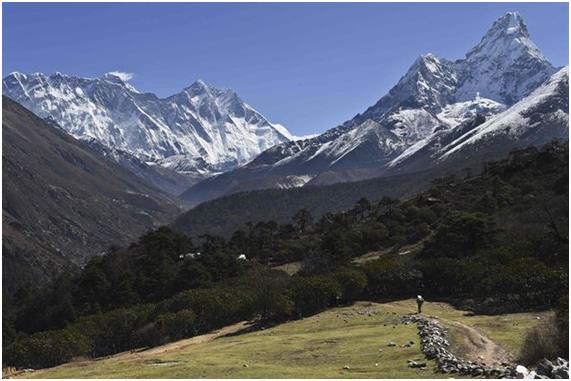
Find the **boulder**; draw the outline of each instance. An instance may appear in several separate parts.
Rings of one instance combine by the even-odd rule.
[[[544,375],[549,377],[554,367],[553,363],[547,359],[543,359],[538,363],[536,367],[536,371],[538,375]]]
[[[569,379],[569,371],[568,367],[562,366],[557,366],[556,368],[555,366],[552,372],[552,375],[554,378]]]
[[[521,365],[517,365],[515,369],[516,378],[520,379],[524,379],[527,378],[530,372],[527,368]]]

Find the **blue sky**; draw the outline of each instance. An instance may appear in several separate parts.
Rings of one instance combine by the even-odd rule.
[[[496,18],[508,11],[519,11],[525,20],[533,40],[554,65],[560,66],[568,64],[568,5],[564,3],[421,3],[302,4],[296,3],[246,4],[198,3],[176,4],[85,4],[29,4],[3,3],[3,77],[12,71],[51,73],[57,71],[67,74],[94,77],[113,70],[134,73],[131,83],[140,90],[167,96],[179,91],[199,78],[217,87],[232,88],[246,101],[273,121],[283,124],[296,134],[317,133],[336,126],[372,105],[396,83],[418,55],[429,52],[448,59],[460,58],[477,43]]]

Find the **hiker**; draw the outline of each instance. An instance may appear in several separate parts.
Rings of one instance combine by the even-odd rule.
[[[418,310],[418,314],[422,313],[421,312],[422,305],[424,302],[423,296],[419,295],[418,294],[416,299]]]

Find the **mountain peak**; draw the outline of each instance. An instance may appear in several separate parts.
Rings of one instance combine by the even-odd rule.
[[[419,58],[420,59],[424,61],[427,61],[438,60],[438,59],[433,53],[429,52],[428,53],[420,55]]]
[[[3,80],[3,84],[6,83],[21,84],[21,82],[26,80],[26,75],[20,72],[10,72]]]
[[[414,71],[421,67],[425,70],[432,73],[439,71],[442,64],[441,60],[436,56],[432,53],[425,53],[427,54],[420,55],[417,59],[413,65]]]
[[[216,98],[223,98],[228,100],[233,99],[240,99],[237,95],[233,90],[229,89],[223,89],[211,86],[204,81],[199,79],[183,90],[183,92],[191,96],[206,96],[213,99]]]
[[[196,91],[204,92],[209,90],[211,88],[210,87],[206,82],[201,79],[197,79],[196,81],[191,84],[188,88]]]
[[[125,83],[124,78],[123,78],[119,75],[113,72],[107,72],[109,73],[105,73],[101,78],[102,79],[112,82],[123,84]]]
[[[212,92],[216,90],[215,88],[209,86],[206,82],[201,79],[198,79],[189,86],[184,89],[184,92],[191,95],[191,96],[204,95],[212,95]]]
[[[456,92],[456,99],[461,101],[472,99],[478,91],[484,97],[509,105],[513,104],[525,96],[550,77],[554,73],[555,69],[543,55],[539,49],[530,38],[528,30],[520,14],[516,12],[509,12],[496,20],[478,44],[467,53],[465,59],[457,62],[462,78],[460,85]]]
[[[50,117],[65,130],[77,138],[85,140],[94,139],[106,148],[123,151],[141,160],[154,162],[160,165],[160,160],[176,155],[194,158],[201,158],[217,168],[232,168],[251,160],[254,156],[276,144],[290,140],[289,135],[277,128],[262,115],[246,104],[231,90],[221,90],[210,86],[200,79],[181,92],[165,98],[159,98],[151,93],[141,94],[129,84],[123,72],[111,72],[96,78],[83,78],[55,73],[49,76],[16,74],[6,77],[3,82],[3,92],[44,119]]]
[[[197,79],[193,84],[193,86],[196,86],[208,88],[209,87],[206,83],[206,82],[201,79]]]
[[[483,54],[496,56],[506,54],[515,50],[528,53],[539,58],[543,58],[542,54],[531,40],[528,30],[520,14],[516,12],[509,12],[504,15],[495,21],[491,27],[477,45],[467,53],[466,58],[474,56],[478,56]]]
[[[504,16],[500,17],[494,24],[491,29],[492,31],[495,28],[506,35],[517,35],[529,38],[529,34],[526,26],[521,15],[517,12],[507,12]]]
[[[16,71],[12,72],[10,72],[6,78],[11,77],[18,78],[26,78],[26,75],[23,73]]]

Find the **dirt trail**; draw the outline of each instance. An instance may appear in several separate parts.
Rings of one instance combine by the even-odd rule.
[[[356,257],[352,259],[353,263],[357,264],[361,264],[378,259],[389,254],[401,256],[414,254],[420,250],[423,246],[426,238],[422,240],[413,244],[403,246],[399,248],[394,246],[384,250],[376,251],[369,252],[363,255]]]
[[[513,360],[508,351],[484,335],[477,329],[456,321],[448,320],[442,320],[443,324],[450,330],[451,336],[451,351],[458,356],[470,361],[483,363],[486,365],[498,365],[508,363],[512,363]]]
[[[249,327],[255,323],[248,321],[244,321],[224,327],[218,330],[213,331],[207,334],[201,335],[171,343],[166,344],[162,346],[153,348],[135,353],[135,355],[143,357],[153,356],[159,354],[170,352],[174,350],[178,350],[183,349],[189,346],[209,342],[217,338],[238,332]],[[113,357],[128,356],[134,355],[130,352],[126,352]]]

